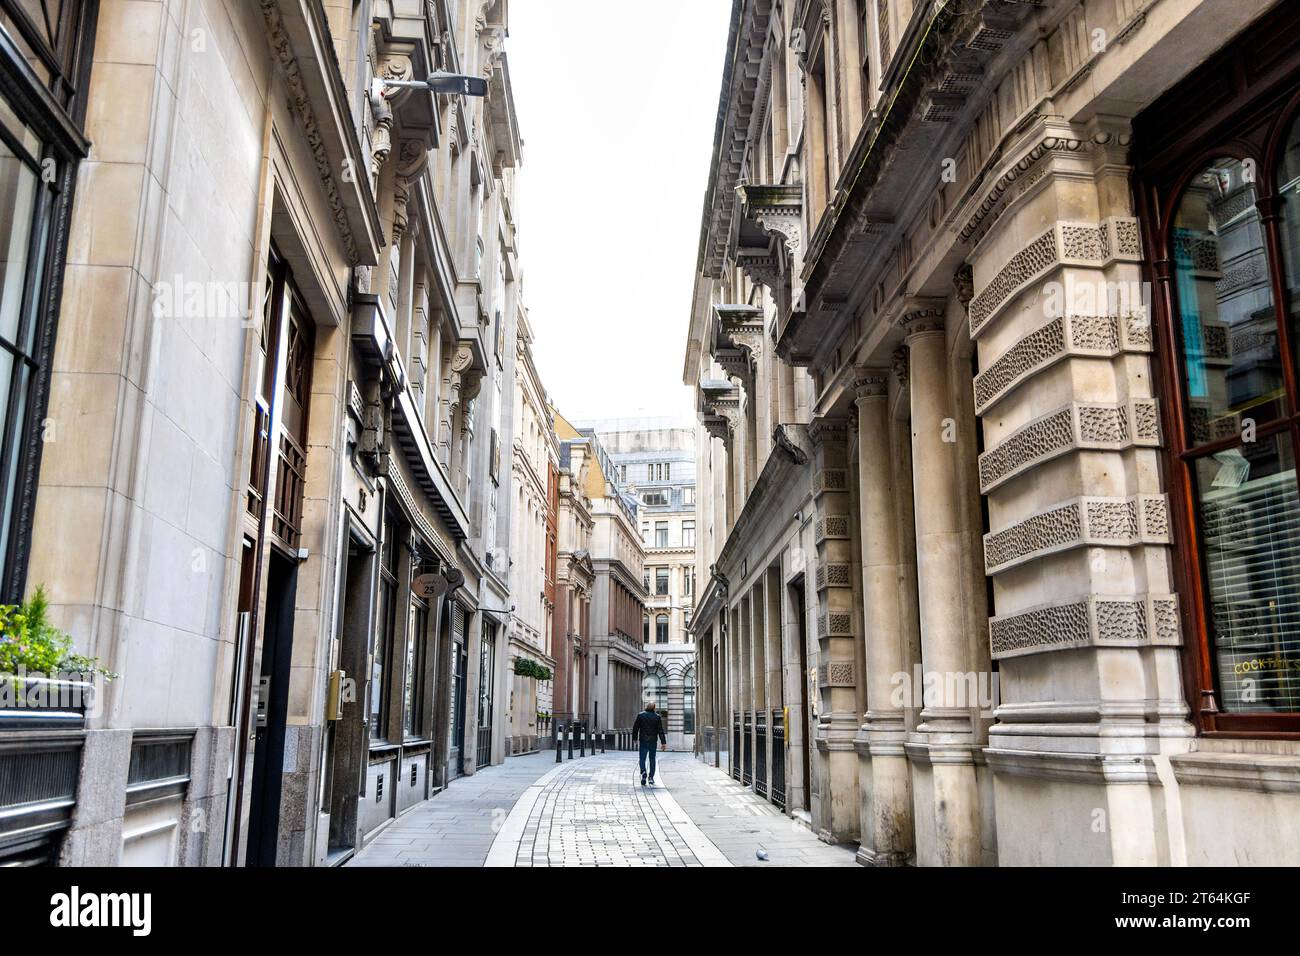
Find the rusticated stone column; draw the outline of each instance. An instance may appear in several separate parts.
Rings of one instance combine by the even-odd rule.
[[[907,749],[916,770],[915,813],[933,815],[923,830],[931,836],[925,846],[918,845],[918,863],[925,865],[977,865],[980,858],[978,790],[974,764],[974,723],[968,701],[947,699],[947,689],[966,686],[958,677],[970,671],[970,644],[964,625],[962,578],[964,572],[955,439],[942,306],[924,307],[904,315],[909,361],[918,596],[923,668],[946,691],[935,700],[925,699],[916,745]]]
[[[871,788],[861,794],[861,846],[858,860],[871,866],[905,865],[915,849],[910,773],[904,749],[906,734],[904,712],[895,696],[896,676],[908,672],[903,643],[901,600],[901,562],[892,475],[887,369],[857,369],[854,384],[858,414],[858,462],[865,657],[868,709],[858,737],[858,750],[864,765],[860,783]]]
[[[852,547],[850,539],[847,455],[847,423],[841,419],[816,418],[808,429],[814,448],[813,491],[816,511],[815,532],[817,554],[815,580],[818,602],[818,684],[821,704],[816,743],[823,762],[823,787],[814,808],[814,826],[823,841],[835,843],[856,839],[859,831],[858,770],[854,741],[859,727],[855,637],[853,630]]]

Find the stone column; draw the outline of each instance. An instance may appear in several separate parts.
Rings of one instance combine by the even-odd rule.
[[[924,672],[935,675],[946,692],[923,708],[917,734],[921,741],[910,753],[916,766],[916,812],[933,814],[933,822],[923,829],[933,835],[932,846],[918,846],[918,862],[927,865],[976,865],[980,856],[978,791],[973,760],[975,728],[968,702],[948,698],[947,690],[964,686],[961,676],[971,671],[961,583],[964,569],[956,461],[957,447],[949,382],[942,305],[932,305],[905,314],[906,343],[909,350],[911,417],[919,611]]]
[[[726,726],[725,707],[726,696],[725,669],[725,659],[722,654],[721,643],[722,634],[721,629],[722,616],[719,612],[718,623],[714,628],[710,654],[711,681],[712,685],[711,704],[715,729],[715,742],[714,763],[715,767],[721,768],[721,754],[724,748],[725,735],[728,731]]]
[[[767,706],[766,655],[765,651],[766,631],[764,620],[764,605],[762,577],[750,591],[749,603],[751,672],[753,692],[751,702],[751,708],[754,733],[754,754],[753,759],[755,790],[766,789],[766,778],[760,788],[759,771],[759,747],[757,735],[759,713],[766,713]]]
[[[769,757],[768,763],[769,773],[774,775],[775,761],[785,762],[786,753],[784,748],[775,747],[775,722],[781,719],[784,693],[782,636],[781,631],[781,570],[777,567],[768,569],[764,577],[764,597],[766,648],[767,694]],[[789,792],[789,773],[784,775],[787,796]]]
[[[813,490],[815,505],[816,570],[815,575],[818,606],[818,682],[820,701],[816,745],[823,758],[824,784],[814,805],[814,825],[820,838],[832,844],[856,839],[859,831],[858,770],[854,741],[860,725],[856,691],[856,652],[853,626],[852,556],[851,551],[847,461],[847,423],[842,419],[817,418],[808,429],[814,446]]]
[[[725,716],[727,728],[730,766],[732,775],[737,781],[741,779],[742,754],[732,735],[733,726],[740,716],[743,709],[741,667],[742,655],[740,645],[740,619],[739,602],[726,610],[727,619],[727,639],[725,648],[728,682],[727,710]]]
[[[747,416],[742,408],[738,407],[730,432],[730,441],[728,447],[728,457],[731,467],[729,504],[730,508],[730,525],[734,526],[743,510],[748,493],[747,476],[748,445],[751,439],[747,426]]]
[[[712,492],[711,503],[713,510],[713,524],[712,553],[708,556],[711,562],[716,560],[726,539],[729,515],[727,481],[728,468],[726,442],[724,438],[710,433],[711,459],[710,475]]]
[[[908,673],[904,644],[900,584],[902,572],[891,465],[891,432],[888,405],[888,370],[857,369],[854,384],[858,414],[858,458],[865,659],[868,708],[857,742],[864,766],[861,783],[871,791],[862,793],[860,861],[874,866],[904,865],[913,854],[914,842],[910,773],[904,749],[906,730],[903,709],[896,704],[895,675]]]

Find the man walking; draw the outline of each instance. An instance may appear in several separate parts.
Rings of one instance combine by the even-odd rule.
[[[639,763],[642,786],[647,785],[647,754],[649,758],[649,784],[654,785],[657,743],[661,741],[666,749],[667,742],[662,719],[656,712],[656,705],[651,701],[636,718],[632,731],[639,744]]]

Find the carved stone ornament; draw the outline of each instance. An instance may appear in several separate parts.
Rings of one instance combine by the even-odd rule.
[[[319,122],[302,78],[302,71],[281,14],[278,0],[258,0],[268,31],[268,39],[287,85],[291,100],[313,159],[335,226],[344,245],[349,265],[356,265],[360,260],[360,254],[339,187],[335,169],[326,149]]]
[[[909,381],[909,350],[905,347],[900,347],[891,354],[891,369],[900,387],[906,388]]]
[[[788,255],[797,255],[802,243],[802,186],[796,183],[771,185],[757,184],[746,184],[737,188],[737,193],[743,205],[745,216],[768,234],[779,236],[783,239]]]
[[[973,276],[973,270],[970,264],[963,264],[954,275],[953,282],[956,295],[963,308],[967,308],[974,295]]]
[[[850,386],[854,391],[858,399],[868,399],[881,397],[886,395],[888,386],[887,371],[883,369],[855,367]]]
[[[943,331],[945,327],[944,318],[945,308],[942,300],[934,299],[910,298],[904,302],[902,311],[895,324],[902,329],[907,337],[928,332]]]
[[[471,367],[473,360],[472,350],[467,346],[460,346],[456,352],[450,363],[452,371],[457,374],[462,374]]]

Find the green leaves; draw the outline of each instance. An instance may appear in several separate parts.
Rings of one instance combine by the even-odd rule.
[[[54,677],[60,674],[99,674],[110,680],[117,676],[102,668],[97,658],[90,658],[75,652],[72,637],[48,622],[48,601],[43,588],[38,586],[31,598],[22,605],[0,605],[0,673],[15,674],[23,672]]]
[[[540,681],[547,681],[552,679],[552,672],[546,667],[526,658],[516,657],[513,663],[513,673],[519,676],[531,677]]]

